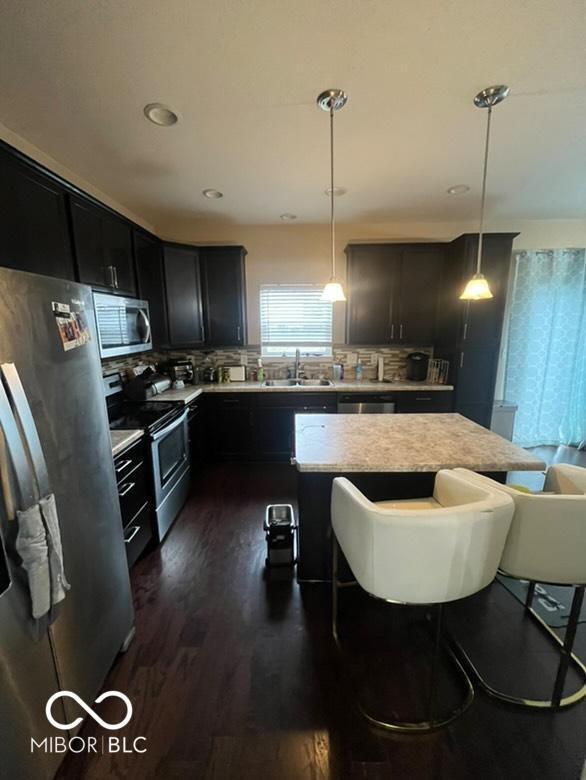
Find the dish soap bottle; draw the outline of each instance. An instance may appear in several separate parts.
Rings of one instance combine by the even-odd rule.
[[[355,367],[355,377],[357,381],[362,381],[363,377],[363,368],[362,364],[359,359]]]
[[[258,369],[257,370],[257,375],[256,377],[258,382],[261,383],[264,381],[264,371],[262,362],[262,358],[259,358],[257,362]]]

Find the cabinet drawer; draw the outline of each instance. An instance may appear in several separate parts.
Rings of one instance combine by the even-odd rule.
[[[435,412],[442,413],[451,412],[453,408],[453,392],[449,391],[438,391],[424,392],[408,391],[410,392],[397,394],[397,411],[400,413],[431,413]]]
[[[124,528],[124,537],[126,553],[129,567],[133,565],[145,548],[152,537],[151,510],[150,504],[146,502],[129,524]]]
[[[130,520],[134,517],[148,499],[148,491],[147,474],[145,465],[141,463],[121,481],[118,484],[118,493],[122,517],[123,526],[126,526]]]
[[[335,409],[337,404],[335,392],[324,393],[316,392],[276,391],[278,392],[259,393],[257,402],[259,407],[282,407],[293,408],[300,411],[305,407],[309,408],[318,407],[326,407]]]
[[[210,397],[210,401],[213,406],[218,409],[227,408],[249,408],[254,405],[254,393],[218,393],[218,395]]]
[[[126,480],[128,475],[140,464],[144,462],[144,440],[140,440],[137,444],[133,445],[115,458],[114,462],[116,478],[118,485]]]

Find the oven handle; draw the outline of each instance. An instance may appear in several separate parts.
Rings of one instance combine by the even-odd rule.
[[[185,421],[187,417],[188,413],[187,407],[184,412],[170,424],[164,428],[151,435],[151,441],[156,441],[167,435],[177,428],[181,426]]]

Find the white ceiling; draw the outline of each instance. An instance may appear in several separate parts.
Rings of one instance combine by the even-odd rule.
[[[337,199],[339,219],[352,222],[462,220],[476,216],[486,114],[473,106],[472,98],[481,87],[503,82],[511,85],[511,97],[494,111],[488,203],[491,217],[526,219],[573,218],[586,216],[586,5],[583,0],[198,0],[50,0],[0,0],[0,122],[157,227],[172,219],[211,219],[250,224],[278,223],[280,212],[294,212],[300,222],[325,222],[328,218],[328,116],[314,106],[317,93],[327,87],[343,87],[349,95],[348,105],[336,115],[337,183],[348,188],[348,195]],[[159,129],[144,119],[143,105],[157,101],[167,103],[183,115],[180,124]],[[444,190],[460,182],[472,186],[468,196],[448,196]],[[207,187],[223,190],[225,198],[208,202],[200,193]]]

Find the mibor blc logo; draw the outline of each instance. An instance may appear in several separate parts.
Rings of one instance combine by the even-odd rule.
[[[74,736],[68,738],[64,736],[51,736],[38,740],[31,738],[31,752],[64,753],[68,750],[74,753],[146,753],[146,737],[141,736],[130,739],[125,737],[103,735],[86,737]],[[68,698],[74,701],[100,726],[109,731],[122,729],[130,722],[133,712],[132,703],[126,695],[118,691],[113,690],[102,693],[95,700],[94,704],[99,704],[109,698],[118,698],[125,704],[126,712],[122,720],[112,723],[106,721],[102,718],[80,697],[72,691],[63,690],[54,694],[48,699],[45,709],[46,718],[51,725],[60,730],[67,731],[73,730],[82,723],[83,717],[79,716],[70,722],[64,723],[56,719],[53,710],[56,701],[63,698]]]

